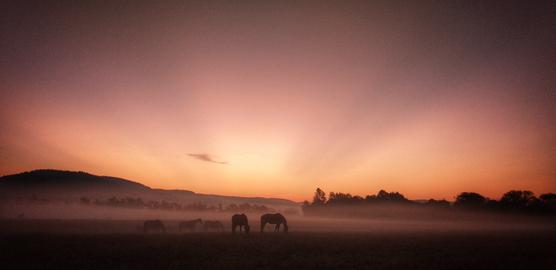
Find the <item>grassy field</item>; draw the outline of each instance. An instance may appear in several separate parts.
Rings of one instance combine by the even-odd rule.
[[[553,269],[556,265],[554,254],[556,247],[554,236],[533,234],[527,235],[490,235],[482,234],[464,235],[430,234],[420,235],[402,234],[376,235],[368,233],[354,234],[293,233],[286,235],[268,234],[264,235],[236,236],[228,234],[149,235],[133,234],[115,234],[87,235],[63,234],[10,235],[2,237],[2,250],[1,258],[3,269],[270,269],[274,268],[337,269],[365,268],[370,269],[521,269]]]
[[[517,269],[556,269],[556,234],[552,231],[507,231],[501,232],[481,231],[434,232],[430,231],[362,232],[328,232],[305,232],[252,234],[248,236],[227,233],[157,234],[146,234],[134,232],[124,232],[118,233],[93,231],[85,232],[33,232],[20,229],[34,222],[21,223],[19,230],[13,230],[18,223],[14,221],[2,224],[0,261],[3,269]],[[72,228],[72,221],[65,221],[67,228]],[[118,223],[113,221],[108,223],[116,228]]]

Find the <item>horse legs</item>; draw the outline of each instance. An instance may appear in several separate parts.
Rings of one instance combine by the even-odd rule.
[[[266,222],[261,222],[261,230],[260,228],[261,234],[264,230],[264,228],[266,224]]]
[[[275,230],[273,231],[278,232],[279,232],[280,227],[280,223],[278,223],[277,225],[276,223]]]
[[[234,233],[235,235],[236,229],[236,224],[233,224],[232,227],[232,233]]]

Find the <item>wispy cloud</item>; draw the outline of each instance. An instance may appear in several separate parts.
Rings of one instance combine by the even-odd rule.
[[[190,153],[188,155],[194,158],[202,161],[215,163],[220,164],[228,164],[228,162],[220,161],[218,161],[215,157],[208,154],[198,153],[200,154]]]

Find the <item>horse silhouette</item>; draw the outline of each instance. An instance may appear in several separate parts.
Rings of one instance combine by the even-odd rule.
[[[146,233],[153,231],[154,232],[166,232],[166,229],[163,223],[159,220],[147,220],[144,222],[143,231]]]
[[[196,230],[197,226],[197,224],[203,224],[202,219],[199,218],[199,219],[192,220],[180,222],[178,227],[180,232],[183,231],[187,231],[192,232]]]
[[[283,231],[287,233],[288,231],[288,227],[287,222],[284,216],[279,213],[275,213],[277,214],[265,214],[261,216],[261,220],[260,225],[261,223],[261,232],[263,232],[264,228],[267,223],[276,225],[274,231],[278,233],[280,229],[280,225],[283,224],[284,226]]]
[[[243,214],[236,214],[232,216],[232,233],[235,233],[236,231],[236,227],[239,226],[239,231],[242,232],[244,228],[244,230],[247,235],[250,232],[250,228],[248,224],[248,219],[246,215],[242,213]]]
[[[205,232],[208,231],[215,231],[222,232],[224,231],[224,227],[222,223],[219,221],[205,221],[203,227]]]

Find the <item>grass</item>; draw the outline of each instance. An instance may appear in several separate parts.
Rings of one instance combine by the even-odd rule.
[[[554,253],[556,249],[556,235],[535,232],[518,234],[466,233],[425,233],[421,234],[405,233],[376,234],[370,233],[327,233],[253,234],[249,236],[214,233],[188,234],[8,234],[0,236],[2,250],[0,257],[4,269],[280,269],[556,269]]]

